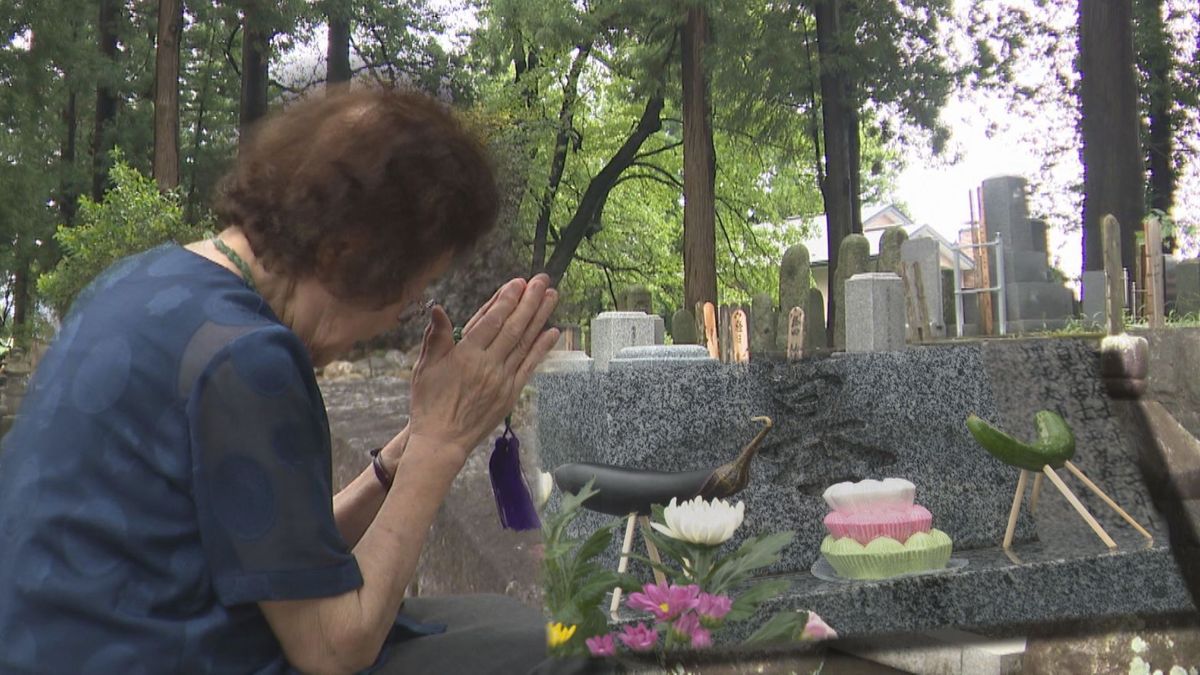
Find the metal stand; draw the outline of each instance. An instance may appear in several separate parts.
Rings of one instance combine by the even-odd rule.
[[[998,301],[999,335],[1006,335],[1007,321],[1004,263],[1004,252],[1001,235],[997,233],[993,241],[974,244],[962,244],[951,248],[954,253],[954,272],[957,336],[962,337],[964,328],[963,303],[963,295],[976,295],[982,293],[998,293]],[[960,252],[964,249],[985,249],[994,247],[996,254],[996,274],[997,282],[995,286],[982,287],[966,289],[962,288],[962,273],[960,261]],[[982,281],[990,284],[990,279]]]

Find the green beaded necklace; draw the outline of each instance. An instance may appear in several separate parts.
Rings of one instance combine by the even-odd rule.
[[[257,291],[251,272],[250,266],[239,254],[218,237],[215,237],[210,240],[216,248],[231,262],[237,267],[241,274],[243,280],[252,291]]]

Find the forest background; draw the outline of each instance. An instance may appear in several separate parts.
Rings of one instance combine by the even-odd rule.
[[[82,285],[117,256],[170,239],[184,241],[215,230],[207,205],[240,140],[267,111],[335,82],[384,83],[421,88],[454,104],[486,135],[498,161],[506,199],[501,228],[464,282],[474,288],[459,295],[464,312],[496,275],[549,271],[565,294],[559,320],[580,322],[613,305],[624,284],[646,284],[663,315],[701,300],[742,301],[757,292],[776,292],[777,263],[784,248],[809,236],[810,217],[823,214],[831,243],[862,229],[863,204],[900,203],[900,176],[955,167],[980,133],[1020,138],[1039,164],[1030,179],[1034,209],[1059,234],[1083,234],[1064,278],[1099,267],[1099,215],[1114,212],[1123,225],[1127,263],[1143,217],[1159,216],[1178,248],[1194,254],[1200,207],[1200,29],[1200,8],[1188,0],[476,0],[286,0],[282,2],[183,0],[10,0],[0,5],[0,237],[12,244],[0,250],[0,336],[47,336]],[[947,189],[945,200],[967,201]]]

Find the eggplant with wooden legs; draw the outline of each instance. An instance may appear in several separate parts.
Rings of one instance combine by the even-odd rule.
[[[576,493],[590,480],[594,479],[594,487],[599,493],[583,503],[584,508],[621,517],[633,513],[645,516],[651,514],[651,504],[666,505],[673,497],[681,502],[700,496],[706,499],[727,498],[743,490],[749,484],[751,463],[766,434],[774,426],[770,417],[760,416],[751,419],[764,425],[751,441],[742,449],[736,458],[718,467],[680,472],[645,470],[594,463],[575,463],[562,465],[553,471],[555,482],[561,491]]]

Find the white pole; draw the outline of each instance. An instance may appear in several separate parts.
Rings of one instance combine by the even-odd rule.
[[[1000,324],[999,331],[1000,335],[1005,335],[1007,326],[1006,297],[1005,276],[1004,253],[1002,242],[1002,236],[997,232],[994,244],[996,248],[997,272],[997,283],[999,298],[999,320]]]

